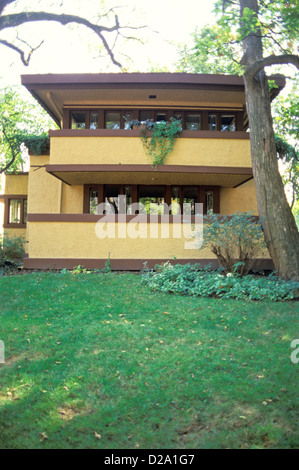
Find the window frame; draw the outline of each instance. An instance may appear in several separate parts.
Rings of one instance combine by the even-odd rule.
[[[22,228],[22,229],[27,227],[27,222],[24,221],[25,212],[24,209],[24,203],[25,199],[28,203],[28,195],[18,195],[12,194],[14,195],[4,195],[4,222],[3,227],[6,228]],[[21,200],[21,220],[19,223],[13,222],[15,223],[11,223],[9,222],[10,202],[12,200]],[[27,209],[28,211],[28,207],[27,205]]]

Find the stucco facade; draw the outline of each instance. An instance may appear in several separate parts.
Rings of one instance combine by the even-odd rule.
[[[157,262],[169,260],[218,264],[209,250],[190,249],[192,231],[197,220],[198,204],[202,204],[204,214],[212,211],[223,215],[252,210],[257,215],[257,205],[251,165],[250,147],[243,81],[241,77],[176,74],[100,74],[96,75],[30,75],[22,77],[22,82],[56,121],[61,129],[50,132],[50,150],[48,155],[31,156],[29,175],[6,175],[5,187],[0,196],[0,217],[2,209],[3,233],[15,232],[26,235],[28,256],[24,262],[24,268],[71,268],[80,264],[92,268],[102,268],[109,257],[113,269],[142,269],[144,261],[151,267]],[[151,116],[152,121],[181,117],[182,130],[165,164],[154,169],[141,141],[139,130],[128,128],[123,118],[125,114],[142,121],[142,116]],[[18,227],[9,220],[10,196],[15,199],[28,197],[26,224]],[[160,207],[159,215],[135,213],[127,210],[129,204],[150,202]],[[191,211],[186,229],[184,216],[176,215],[174,211],[168,216],[165,207],[173,203],[182,210],[187,202]],[[116,207],[116,216],[97,213],[94,206],[105,202]],[[260,266],[269,266],[269,253],[260,253]],[[122,196],[127,206],[123,208],[118,195]]]

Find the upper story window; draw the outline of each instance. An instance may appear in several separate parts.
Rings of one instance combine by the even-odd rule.
[[[84,112],[73,112],[71,115],[71,128],[74,129],[85,129],[86,127],[86,113]]]
[[[113,110],[107,110],[99,109],[89,110],[75,110],[65,111],[64,124],[64,128],[79,129],[106,129],[115,130],[122,129],[129,130],[134,128],[134,122],[144,123],[149,121],[158,123],[168,121],[172,118],[180,120],[182,124],[182,130],[195,131],[203,130],[216,131],[227,131],[231,132],[240,131],[244,131],[243,111],[227,112],[229,111],[189,110],[163,110],[141,109],[121,110],[117,109]]]
[[[105,115],[105,128],[108,129],[120,129],[121,127],[121,113],[119,112],[115,112],[110,111],[112,112],[106,112]]]
[[[185,126],[186,130],[200,130],[201,128],[201,115],[199,114],[193,113],[189,114],[189,113],[185,115],[185,122],[186,122]]]

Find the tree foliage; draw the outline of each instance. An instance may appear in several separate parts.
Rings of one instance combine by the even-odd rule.
[[[241,47],[234,39],[232,33],[225,28],[219,25],[206,25],[201,30],[197,30],[191,35],[193,43],[191,47],[184,45],[180,46],[179,53],[180,58],[177,64],[177,72],[217,74],[238,74],[242,73],[242,68],[240,65],[238,58],[241,59]]]
[[[49,141],[47,132],[51,127],[54,128],[55,124],[46,112],[42,110],[38,104],[32,99],[28,99],[22,98],[19,92],[12,88],[7,88],[0,92],[0,174],[7,171],[12,172],[20,171],[23,162],[24,146],[34,154],[40,153],[46,149]]]

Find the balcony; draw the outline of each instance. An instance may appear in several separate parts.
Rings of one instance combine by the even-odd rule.
[[[245,181],[252,175],[249,136],[248,132],[190,131],[184,130],[176,142],[174,148],[166,163],[154,169],[144,149],[139,136],[140,130],[131,130],[87,129],[77,130],[65,129],[56,131],[50,131],[51,147],[49,163],[46,168],[48,172],[70,185],[79,185],[88,183],[99,184],[107,184],[119,181],[129,184],[189,184],[219,185],[226,187],[233,187]]]

